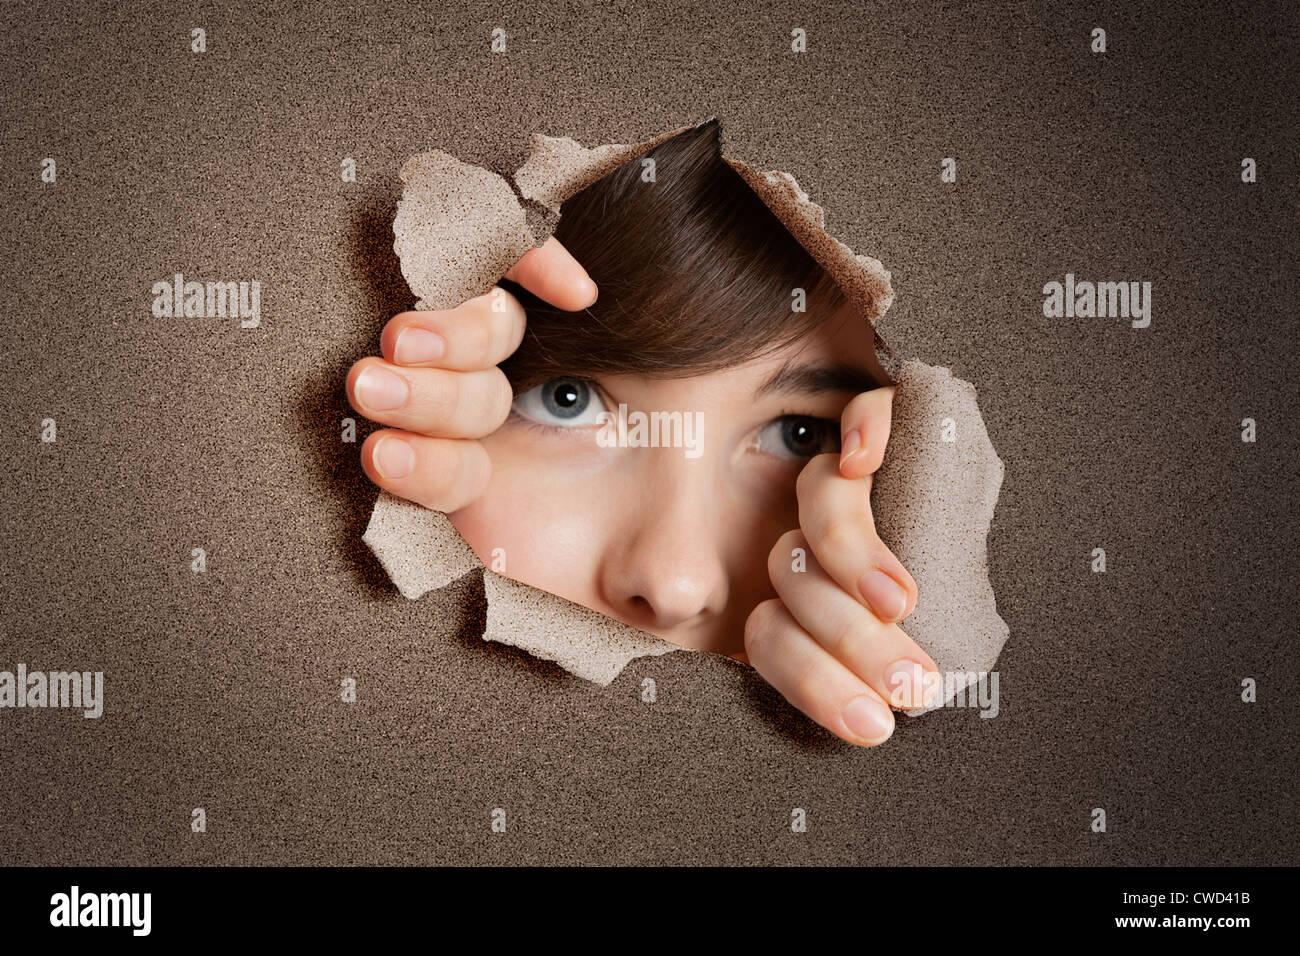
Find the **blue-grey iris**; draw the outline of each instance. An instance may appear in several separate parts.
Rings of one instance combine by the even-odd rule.
[[[584,381],[573,379],[552,379],[544,384],[541,389],[541,397],[546,410],[558,418],[576,418],[586,410],[590,402],[590,388]]]

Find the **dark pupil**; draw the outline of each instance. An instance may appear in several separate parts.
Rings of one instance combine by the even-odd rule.
[[[543,401],[549,412],[561,418],[573,418],[579,416],[586,408],[589,402],[589,388],[584,382],[572,380],[552,380],[543,387],[542,393]]]
[[[811,456],[821,451],[826,438],[824,424],[818,419],[802,417],[791,417],[784,421],[782,432],[783,440],[789,450],[798,455]]]

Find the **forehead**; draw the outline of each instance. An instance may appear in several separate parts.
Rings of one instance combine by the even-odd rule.
[[[889,377],[880,364],[875,351],[876,338],[872,325],[846,303],[833,315],[796,340],[754,361],[744,368],[745,377],[754,381],[759,394],[798,392],[808,394],[820,391],[851,391],[856,393],[891,383]]]
[[[771,354],[773,364],[779,365],[795,360],[802,362],[833,362],[844,365],[859,366],[873,374],[879,368],[875,353],[875,337],[872,325],[851,306],[846,304],[804,336]]]

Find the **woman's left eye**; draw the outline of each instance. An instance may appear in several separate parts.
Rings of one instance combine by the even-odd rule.
[[[601,424],[600,414],[607,411],[598,393],[587,381],[577,378],[555,378],[520,394],[514,399],[513,410],[523,417],[541,425],[569,428]]]
[[[754,444],[756,450],[793,460],[807,459],[820,454],[839,452],[839,422],[807,416],[787,415],[770,422],[759,431]]]

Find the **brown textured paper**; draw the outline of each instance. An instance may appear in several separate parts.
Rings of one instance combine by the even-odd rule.
[[[906,361],[897,380],[890,443],[871,495],[880,535],[917,579],[920,601],[904,628],[946,672],[975,673],[991,669],[1009,630],[997,614],[987,570],[985,542],[1003,475],[976,404],[974,388],[944,370]],[[403,193],[394,224],[395,248],[419,309],[449,309],[490,289],[516,260],[550,235],[565,199],[689,126],[638,145],[615,144],[588,149],[570,139],[533,134],[529,157],[515,175],[515,190],[505,178],[436,150],[412,157],[401,170]],[[403,596],[414,598],[481,569],[489,612],[483,638],[519,647],[598,684],[608,685],[632,659],[682,649],[542,590],[497,575],[481,563],[445,516],[381,491],[364,537]],[[759,172],[735,159],[724,157],[838,284],[872,326],[894,300],[890,276],[878,260],[856,253],[826,233],[824,213],[786,172]],[[943,441],[944,420],[952,419],[955,442]],[[890,353],[877,335],[876,344],[888,359]]]

